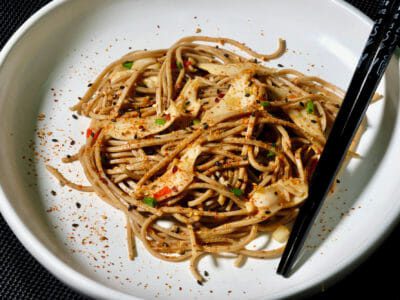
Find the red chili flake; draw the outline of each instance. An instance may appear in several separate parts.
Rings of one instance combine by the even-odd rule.
[[[89,138],[92,134],[93,132],[91,128],[88,128],[86,132],[86,138]]]
[[[155,199],[158,199],[171,193],[173,191],[168,187],[163,187],[162,189],[157,192],[153,195]]]
[[[165,117],[164,115],[165,120],[169,121],[171,118],[170,114],[165,114]]]
[[[315,159],[310,163],[309,172],[310,170],[310,175],[313,174],[317,165],[318,161],[319,160]]]
[[[144,131],[145,129],[143,125],[140,125],[139,128],[140,130]]]
[[[220,102],[221,99],[217,97],[216,99],[215,97],[215,101],[216,103]]]
[[[192,65],[192,62],[188,60],[184,61],[184,65],[186,69],[187,68]]]
[[[101,131],[101,129],[98,131],[97,131],[93,138],[93,141],[96,141]]]
[[[173,186],[172,189],[176,194],[178,191],[177,187],[175,186]]]
[[[172,169],[172,172],[175,173],[178,171],[178,167],[176,166],[175,165]]]
[[[226,95],[223,93],[219,93],[218,96],[220,98],[222,98]]]

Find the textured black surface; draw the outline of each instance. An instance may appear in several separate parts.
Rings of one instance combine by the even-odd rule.
[[[0,299],[85,299],[61,283],[34,260],[19,242],[0,215]],[[398,227],[385,242],[366,262],[340,282],[326,291],[311,298],[315,300],[320,299],[360,298],[372,296],[375,292],[379,292],[379,299],[399,299],[397,275],[388,274],[388,270],[398,271],[400,262],[398,255],[400,251],[400,246],[397,240],[400,235],[400,227]],[[0,0],[0,49],[17,28],[33,13],[49,1],[43,0]],[[348,0],[369,16],[374,18],[379,1],[371,0]],[[318,0],[322,2],[331,0]]]

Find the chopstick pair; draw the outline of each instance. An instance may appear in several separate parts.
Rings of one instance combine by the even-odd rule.
[[[359,61],[346,94],[318,163],[311,179],[309,195],[301,208],[295,222],[287,244],[278,267],[277,273],[286,277],[290,276],[291,270],[302,248],[313,223],[325,199],[342,163],[353,138],[364,116],[370,102],[387,67],[391,57],[400,39],[400,0],[391,1],[383,0],[378,16]]]

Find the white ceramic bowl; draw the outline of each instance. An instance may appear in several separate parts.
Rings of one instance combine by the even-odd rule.
[[[181,36],[195,34],[196,28],[201,28],[202,34],[235,38],[260,51],[267,52],[274,50],[278,36],[287,39],[289,51],[278,63],[321,76],[345,89],[372,23],[358,11],[341,1],[291,0],[276,1],[238,0],[225,1],[207,0],[198,1],[126,0],[76,0],[72,1],[54,1],[29,19],[7,43],[0,55],[0,208],[7,222],[24,245],[47,269],[70,286],[86,294],[97,298],[120,299],[158,298],[163,299],[275,299],[322,288],[355,266],[379,243],[397,219],[400,207],[396,191],[400,183],[398,175],[400,137],[398,117],[399,71],[397,58],[393,59],[380,90],[386,98],[368,110],[369,125],[359,147],[363,160],[353,160],[342,174],[336,193],[328,199],[314,227],[299,266],[292,277],[285,279],[275,274],[278,260],[248,260],[241,269],[234,268],[231,260],[206,258],[199,265],[210,274],[205,286],[199,286],[189,275],[187,263],[171,264],[154,259],[138,244],[138,258],[131,262],[127,259],[122,216],[93,195],[83,194],[61,187],[44,169],[44,161],[58,166],[62,156],[76,151],[83,140],[82,134],[89,121],[84,119],[74,120],[68,109],[85,90],[86,86],[105,65],[133,48],[166,48]],[[78,164],[60,167],[77,182],[85,182]],[[44,120],[38,120],[39,113],[44,113]],[[71,146],[71,137],[77,143]]]

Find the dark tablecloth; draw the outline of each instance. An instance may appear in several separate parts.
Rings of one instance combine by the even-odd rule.
[[[86,299],[60,282],[39,264],[24,248],[16,238],[0,215],[0,299]],[[398,253],[400,253],[400,245],[396,241],[400,234],[400,226],[398,226],[380,248],[365,262],[356,270],[341,281],[324,292],[314,296],[312,299],[362,298],[371,296],[379,291],[379,299],[400,299],[397,280],[398,276],[393,274],[389,270],[398,271],[400,263]],[[0,50],[8,39],[27,18],[44,5],[50,1],[47,0],[0,0]],[[347,0],[373,19],[374,19],[379,1],[371,0]],[[318,0],[322,1],[332,1],[330,0]]]

